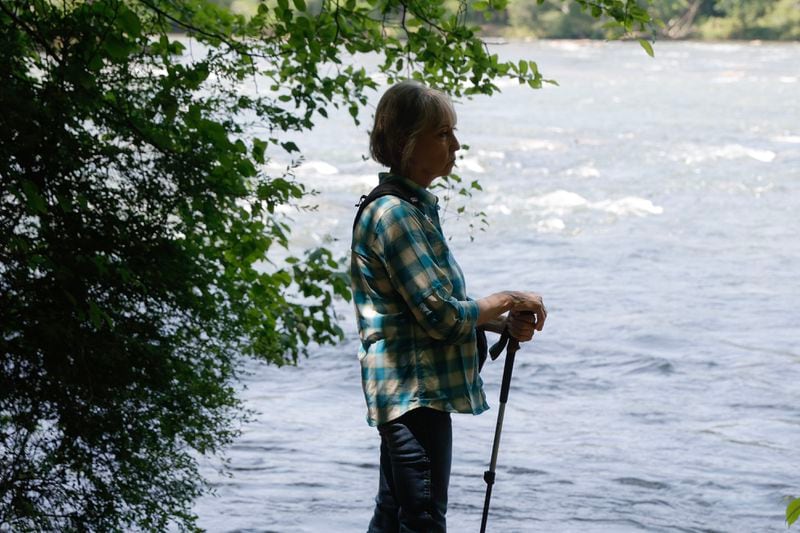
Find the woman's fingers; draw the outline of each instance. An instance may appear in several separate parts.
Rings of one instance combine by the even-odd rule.
[[[532,316],[523,314],[521,315],[513,315],[509,317],[508,324],[510,334],[516,339],[522,342],[530,341],[533,336],[535,329]]]
[[[526,311],[533,312],[535,316],[535,329],[541,332],[547,316],[547,312],[542,299],[541,295],[531,292],[514,292],[514,305],[512,309],[512,313],[516,313],[522,311]]]

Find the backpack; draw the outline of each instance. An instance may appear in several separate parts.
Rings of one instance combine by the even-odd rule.
[[[354,231],[363,212],[368,205],[375,200],[381,197],[389,195],[395,196],[419,209],[420,200],[414,193],[414,192],[397,180],[390,180],[380,184],[373,189],[369,194],[361,196],[359,202],[355,205],[358,209],[353,222],[353,229]],[[481,370],[488,356],[488,343],[484,327],[478,325],[475,329],[476,335],[476,341],[479,359],[479,371]]]

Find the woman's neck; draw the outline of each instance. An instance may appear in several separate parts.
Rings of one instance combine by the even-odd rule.
[[[412,172],[405,172],[399,171],[395,168],[391,168],[390,171],[391,174],[403,177],[412,181],[421,187],[427,189],[431,184],[434,178],[427,178],[416,175]]]

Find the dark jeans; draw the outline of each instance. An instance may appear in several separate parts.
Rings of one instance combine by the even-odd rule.
[[[442,533],[446,531],[447,494],[450,475],[452,451],[452,432],[450,414],[429,408],[417,408],[394,420],[378,426],[381,439],[380,472],[379,488],[374,514],[367,533]]]

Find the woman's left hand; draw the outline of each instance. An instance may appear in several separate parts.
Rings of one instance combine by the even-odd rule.
[[[509,329],[511,336],[521,342],[526,342],[531,340],[534,334],[535,326],[535,317],[532,313],[524,311],[511,311],[507,319],[506,323]]]

